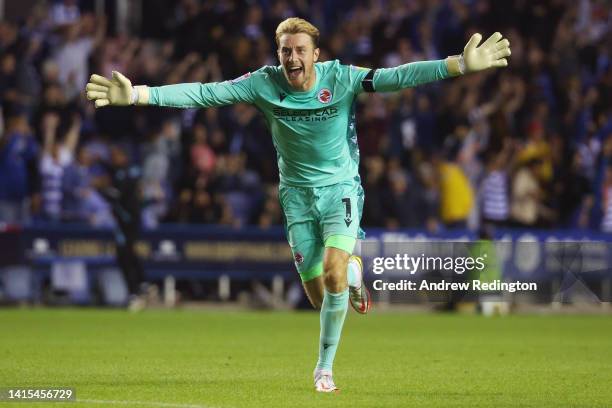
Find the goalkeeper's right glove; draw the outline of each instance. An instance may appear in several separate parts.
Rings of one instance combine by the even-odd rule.
[[[99,75],[94,74],[90,77],[90,81],[86,86],[87,98],[94,101],[97,108],[109,105],[113,106],[142,105],[148,104],[148,100],[149,94],[147,86],[137,86],[133,87],[130,80],[117,71],[113,71],[111,80]]]

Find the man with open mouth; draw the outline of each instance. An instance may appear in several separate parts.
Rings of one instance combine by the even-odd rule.
[[[277,50],[280,66],[266,66],[230,81],[215,83],[189,83],[157,87],[133,86],[125,76],[115,71],[111,79],[93,74],[87,86],[87,96],[97,106],[151,105],[188,108],[221,106],[243,102],[255,105],[265,115],[277,152],[280,175],[279,196],[284,213],[287,237],[294,256],[295,264],[311,303],[320,310],[319,356],[314,372],[315,389],[320,392],[333,392],[338,390],[333,381],[332,368],[349,302],[359,314],[367,314],[371,304],[370,295],[363,281],[363,268],[360,257],[352,255],[358,239],[364,239],[364,234],[359,225],[364,201],[364,194],[358,171],[359,154],[353,101],[362,92],[389,92],[486,69],[506,66],[510,51],[509,42],[496,32],[479,46],[483,36],[474,33],[461,54],[441,60],[408,63],[393,68],[373,69],[341,64],[338,60],[319,62],[319,30],[301,18],[289,18],[279,24],[276,31]]]

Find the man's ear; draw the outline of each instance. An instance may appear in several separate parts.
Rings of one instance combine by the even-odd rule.
[[[319,48],[315,48],[314,53],[314,62],[317,62],[319,57],[320,51],[320,49]]]

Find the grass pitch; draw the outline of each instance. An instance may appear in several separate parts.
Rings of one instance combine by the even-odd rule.
[[[612,319],[608,316],[512,316],[503,318],[451,315],[376,313],[363,317],[349,312],[333,375],[342,392],[332,395],[314,393],[311,373],[317,357],[318,317],[316,313],[173,311],[147,311],[137,314],[116,310],[67,309],[63,310],[0,310],[0,387],[68,386],[76,389],[78,403],[0,403],[0,407],[145,407],[193,408],[272,407],[606,407],[612,406]]]

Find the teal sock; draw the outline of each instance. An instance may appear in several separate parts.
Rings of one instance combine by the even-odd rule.
[[[361,284],[361,275],[359,272],[359,267],[357,263],[349,261],[347,269],[347,277],[348,285],[352,287],[359,287]]]
[[[326,369],[331,370],[339,342],[344,321],[346,316],[348,305],[348,288],[342,292],[338,293],[331,293],[325,290],[323,302],[320,314],[320,321],[321,329],[320,334],[319,357],[316,369]]]

